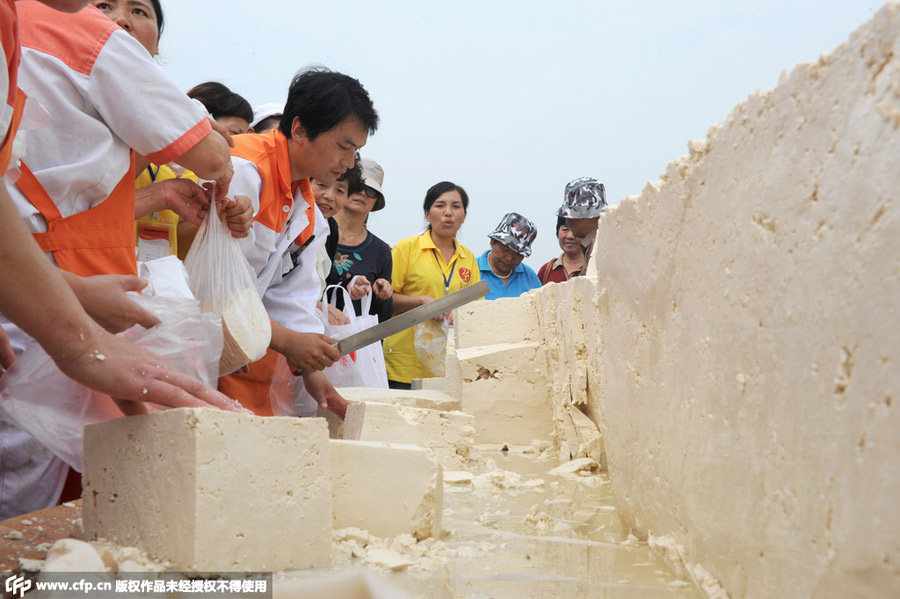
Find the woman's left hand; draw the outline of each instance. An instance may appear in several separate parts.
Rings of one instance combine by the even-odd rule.
[[[350,294],[351,299],[356,300],[360,299],[369,293],[371,286],[367,278],[361,275],[357,275],[352,280],[348,290]]]
[[[148,285],[148,280],[130,275],[96,275],[88,277],[81,277],[73,273],[63,272],[63,276],[89,316],[102,327],[113,334],[124,331],[136,324],[149,329],[160,322],[158,318],[129,297],[127,293],[139,291]]]

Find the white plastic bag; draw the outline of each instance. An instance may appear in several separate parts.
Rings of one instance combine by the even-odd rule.
[[[148,285],[140,292],[145,296],[181,297],[191,299],[195,299],[189,287],[188,274],[182,261],[175,256],[171,255],[165,257],[143,262],[138,262],[138,274],[148,280]]]
[[[356,314],[348,292],[342,286],[333,285],[326,288],[323,294],[321,309],[317,311],[317,317],[323,322],[325,334],[338,340],[378,324],[378,316],[369,314],[372,298],[371,290],[361,301],[361,315]],[[324,374],[335,387],[364,387],[387,388],[387,377],[381,343],[376,342],[340,358],[336,363],[324,370]],[[318,402],[306,391],[301,377],[293,375],[286,361],[282,358],[278,361],[270,388],[270,398],[274,414],[278,416],[315,416]],[[334,289],[331,305],[336,305],[336,293],[344,293],[344,313],[351,322],[345,325],[330,325],[328,319],[328,291]]]
[[[212,206],[203,221],[185,260],[185,266],[189,274],[190,288],[204,312],[214,312],[221,315],[224,329],[224,343],[219,370],[220,375],[231,373],[250,363],[260,359],[265,355],[271,336],[271,327],[267,312],[256,290],[254,274],[240,247],[238,240],[234,239]]]
[[[11,368],[0,380],[0,416],[33,436],[55,454],[79,472],[83,470],[82,455],[83,425],[122,416],[122,412],[110,397],[76,383],[60,371],[53,361],[37,343],[32,343],[16,360]],[[149,329],[136,326],[120,334],[125,338],[160,355],[170,367],[214,386],[218,375],[218,365],[222,347],[222,323],[217,314],[201,314],[198,301],[181,298],[135,296],[134,299],[160,319],[161,323]]]
[[[431,374],[437,377],[443,377],[445,373],[445,361],[448,333],[451,326],[443,320],[439,322],[432,318],[414,327],[414,347],[416,354]]]

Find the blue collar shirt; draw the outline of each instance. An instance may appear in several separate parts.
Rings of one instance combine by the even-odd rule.
[[[532,268],[522,263],[517,266],[504,287],[502,280],[491,269],[488,260],[488,254],[490,250],[486,250],[477,260],[480,269],[481,279],[488,282],[491,291],[484,299],[492,300],[504,297],[517,297],[530,290],[541,286],[540,280]]]

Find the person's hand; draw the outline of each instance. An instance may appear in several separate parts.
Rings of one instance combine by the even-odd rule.
[[[325,335],[314,333],[299,333],[295,331],[288,331],[286,347],[278,350],[285,356],[290,366],[304,374],[310,373],[322,370],[340,359],[340,353],[333,344],[337,341]]]
[[[438,322],[446,322],[450,325],[454,324],[453,323],[453,311],[448,311],[450,312],[442,313],[432,319]],[[435,301],[435,298],[425,295],[420,296],[411,296],[417,299],[419,305],[424,305],[431,302]]]
[[[126,415],[146,412],[143,401],[173,408],[188,407],[210,407],[236,412],[248,412],[236,402],[198,380],[172,369],[157,355],[147,349],[103,331],[98,327],[89,334],[80,352],[68,352],[54,361],[62,372],[77,382],[111,396],[117,403]]]
[[[10,368],[15,360],[15,355],[9,342],[9,339],[4,329],[0,326],[0,378],[3,374],[3,371]]]
[[[334,306],[327,304],[328,312],[328,320],[330,325],[345,325],[350,323],[350,319],[341,311]],[[317,304],[317,308],[321,310],[322,306],[322,302],[320,300]]]
[[[322,372],[316,372],[303,375],[304,386],[306,390],[317,402],[320,408],[331,410],[343,420],[345,417],[348,404],[345,399],[341,397],[334,387]]]
[[[177,214],[186,221],[199,226],[209,209],[210,203],[209,196],[204,188],[189,179],[181,178],[175,178],[154,183],[151,187],[163,195],[164,206]]]
[[[392,283],[383,278],[377,278],[372,287],[377,298],[383,301],[386,301],[392,297],[393,293]]]
[[[129,275],[99,275],[88,277],[81,277],[68,273],[62,273],[89,316],[102,327],[113,334],[126,330],[136,324],[149,328],[161,322],[158,318],[127,296],[125,292],[142,290],[149,283],[146,279]]]
[[[253,206],[249,197],[241,195],[237,195],[232,198],[224,198],[221,202],[220,214],[233,237],[238,238],[243,238],[248,236],[253,222]]]
[[[353,278],[348,289],[351,299],[356,300],[360,299],[369,293],[371,286],[367,278],[361,275],[358,275],[353,277]]]

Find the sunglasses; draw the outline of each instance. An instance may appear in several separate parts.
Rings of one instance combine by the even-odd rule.
[[[363,190],[363,193],[368,197],[372,199],[378,199],[379,195],[377,191],[367,186],[365,186]]]

